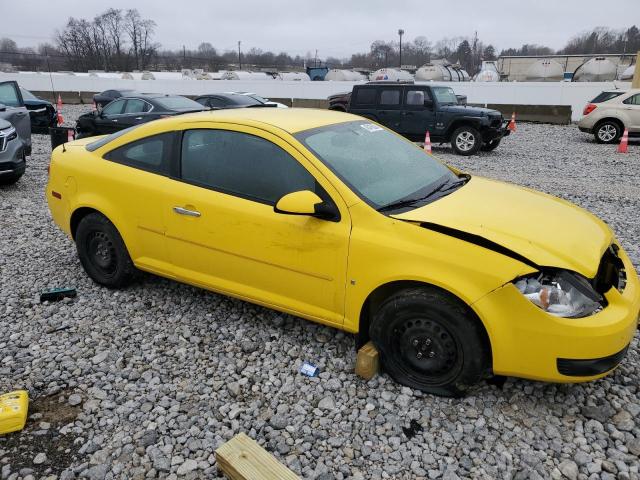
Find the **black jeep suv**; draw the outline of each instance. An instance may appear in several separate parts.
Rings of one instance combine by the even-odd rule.
[[[433,143],[450,143],[457,154],[468,156],[480,150],[489,151],[497,147],[503,137],[509,135],[510,131],[506,128],[507,124],[501,113],[495,110],[460,105],[454,91],[449,87],[409,83],[385,82],[372,82],[362,85],[355,85],[351,94],[342,94],[329,97],[330,109],[347,111],[373,120],[389,128],[414,141],[423,141],[428,130]]]

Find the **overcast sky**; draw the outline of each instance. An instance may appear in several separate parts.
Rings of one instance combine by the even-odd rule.
[[[152,18],[157,24],[156,39],[166,49],[195,48],[203,41],[209,42],[220,51],[237,48],[237,41],[241,39],[243,50],[255,47],[276,52],[285,51],[293,55],[318,51],[319,57],[346,57],[352,53],[367,51],[374,40],[397,40],[397,29],[404,28],[406,40],[423,35],[433,42],[443,37],[470,36],[476,31],[483,42],[493,44],[497,50],[529,43],[544,44],[555,49],[561,48],[572,35],[601,25],[616,28],[629,27],[633,22],[640,23],[639,0],[615,0],[615,14],[605,15],[602,0],[431,0],[321,0],[183,0],[177,1],[149,0],[112,0],[108,2],[67,0],[2,0],[2,28],[0,35],[12,38],[21,46],[33,46],[52,39],[56,29],[63,27],[69,16],[92,18],[109,7],[126,9],[135,6],[145,18]]]

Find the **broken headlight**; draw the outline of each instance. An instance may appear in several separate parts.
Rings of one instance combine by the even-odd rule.
[[[541,272],[535,275],[520,278],[514,281],[515,286],[527,299],[546,312],[557,317],[576,318],[585,317],[598,312],[603,308],[603,297],[597,293],[587,279],[573,272],[562,270],[550,270]]]

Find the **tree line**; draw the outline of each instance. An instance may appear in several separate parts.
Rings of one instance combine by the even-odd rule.
[[[351,68],[374,69],[403,65],[419,67],[437,58],[461,66],[471,74],[476,74],[483,60],[495,60],[498,54],[494,46],[483,42],[477,35],[442,38],[434,42],[421,35],[411,40],[395,41],[375,40],[367,52],[355,53],[346,58],[327,57],[319,61],[310,51],[304,56],[292,56],[285,52],[276,53],[255,47],[241,52],[234,50],[219,51],[210,42],[203,42],[195,49],[164,49],[155,39],[156,22],[142,16],[137,9],[118,9],[110,8],[90,20],[71,17],[63,28],[56,32],[53,43],[42,44],[35,48],[19,48],[12,39],[0,38],[0,68],[5,64],[21,70],[58,70],[83,71],[94,70],[119,71],[200,68],[211,71],[232,68],[297,69],[318,63],[336,68]],[[571,37],[564,48],[556,51],[544,45],[524,44],[520,47],[502,49],[500,55],[600,54],[605,53],[620,54],[640,51],[640,31],[635,25],[626,29],[618,30],[605,27],[598,27]]]

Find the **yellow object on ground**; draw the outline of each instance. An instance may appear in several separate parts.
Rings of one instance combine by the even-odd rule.
[[[25,425],[28,412],[28,391],[20,390],[0,395],[0,435],[22,430]]]

